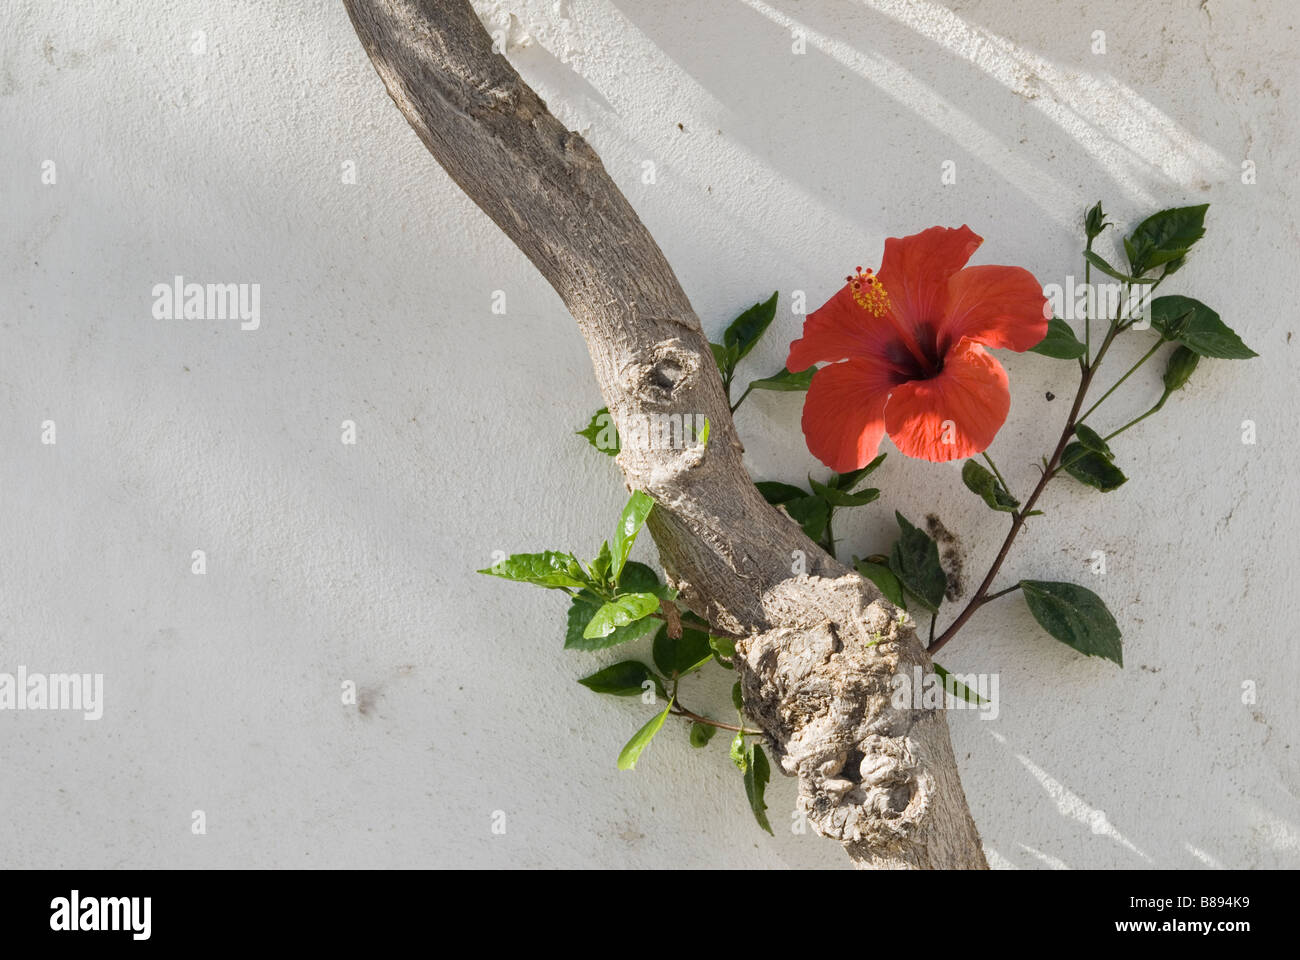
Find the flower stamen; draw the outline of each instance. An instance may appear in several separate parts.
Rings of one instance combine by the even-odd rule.
[[[870,268],[865,271],[859,265],[856,269],[856,275],[847,277],[855,302],[874,317],[881,317],[891,309],[890,299],[883,285]]]

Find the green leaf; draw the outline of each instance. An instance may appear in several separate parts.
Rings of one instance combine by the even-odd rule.
[[[799,524],[810,539],[818,541],[824,532],[830,516],[830,507],[825,499],[790,484],[770,481],[761,481],[755,484],[768,503],[784,506],[788,514]]]
[[[889,567],[905,588],[930,611],[936,611],[942,602],[947,586],[947,577],[940,563],[937,545],[926,533],[913,526],[901,513],[896,512],[896,518],[902,534],[892,547],[889,559]]]
[[[713,726],[697,722],[693,722],[690,728],[689,739],[690,745],[695,748],[703,748],[708,744],[716,733],[717,728]]]
[[[618,432],[612,417],[607,408],[602,407],[592,417],[586,428],[575,432],[576,434],[585,437],[591,446],[601,452],[614,457],[620,452],[621,444]]]
[[[818,541],[824,532],[830,515],[830,507],[825,499],[793,485],[774,481],[758,481],[755,486],[770,504],[784,506],[788,514],[799,524],[810,539]]]
[[[878,468],[886,460],[887,454],[881,453],[864,467],[844,474],[832,474],[828,485],[842,491],[851,491],[859,482]]]
[[[673,591],[666,585],[661,582],[657,573],[651,567],[636,561],[628,561],[625,565],[620,578],[620,591],[630,593],[653,593],[663,599],[674,599]]]
[[[620,596],[603,604],[596,612],[583,631],[583,637],[588,640],[604,638],[614,633],[617,628],[624,627],[649,615],[659,608],[660,600],[656,595],[649,593],[632,593]]]
[[[784,368],[770,376],[752,381],[749,385],[749,389],[758,389],[788,392],[807,391],[814,375],[817,371],[817,367],[811,367],[806,370],[793,373]]]
[[[588,565],[593,581],[599,584],[603,584],[607,582],[612,560],[609,543],[605,540],[597,557]]]
[[[965,462],[962,471],[962,480],[966,487],[981,497],[988,506],[997,511],[1013,513],[1019,508],[1019,501],[1003,488],[996,476],[976,461],[972,459]]]
[[[724,346],[736,356],[733,364],[744,358],[754,347],[773,321],[776,311],[778,293],[774,292],[768,300],[750,307],[734,320],[724,331]]]
[[[856,570],[874,584],[888,601],[898,607],[906,609],[905,601],[902,584],[891,570],[886,566],[866,560],[860,560],[855,563]]]
[[[655,636],[653,646],[653,659],[659,670],[670,679],[675,676],[684,676],[694,671],[712,659],[712,649],[706,632],[683,627],[681,637],[675,640],[668,633],[667,624],[663,624]]]
[[[754,745],[751,750],[748,764],[744,776],[744,785],[751,809],[760,827],[770,834],[774,835],[766,813],[766,806],[764,798],[765,788],[770,778],[770,768],[762,746]]]
[[[716,363],[725,382],[729,381],[734,371],[735,365],[738,359],[735,347],[729,347],[711,342],[709,345]]]
[[[1151,284],[1155,282],[1155,278],[1142,278],[1126,274],[1111,265],[1099,255],[1088,249],[1083,255],[1085,260],[1105,274],[1115,279],[1132,284]]]
[[[620,752],[617,762],[618,770],[630,770],[634,768],[642,752],[662,727],[674,702],[671,700],[662,712],[658,714],[637,731]]]
[[[1155,282],[1154,278],[1143,278],[1129,275],[1111,265],[1103,258],[1092,250],[1086,250],[1083,254],[1085,260],[1101,272],[1115,279],[1132,284],[1150,284]]]
[[[707,446],[711,430],[711,425],[710,421],[706,416],[703,425],[698,434],[697,439],[700,446]]]
[[[1204,233],[1204,218],[1209,204],[1168,209],[1159,212],[1144,220],[1124,242],[1133,275],[1141,275],[1152,267],[1181,258]]]
[[[809,496],[808,491],[790,484],[772,481],[758,481],[755,485],[769,504],[778,505],[787,503],[793,500]]]
[[[747,771],[749,760],[748,752],[743,734],[738,732],[733,739],[730,745],[729,756],[734,765],[743,773]]]
[[[649,680],[653,682],[662,695],[662,687],[658,679],[645,664],[638,661],[627,660],[616,663],[577,681],[597,693],[624,697],[641,695],[644,691],[644,683]]]
[[[740,681],[736,681],[733,685],[731,693],[732,702],[737,712],[743,712],[743,699]]]
[[[851,507],[869,504],[879,497],[880,491],[874,488],[869,488],[858,493],[850,493],[832,486],[820,483],[814,480],[809,476],[809,483],[814,493],[833,506],[846,507]]]
[[[654,501],[642,491],[634,491],[627,503],[619,520],[612,547],[612,557],[610,577],[617,584],[632,546],[654,505]]]
[[[1062,320],[1055,318],[1048,321],[1048,330],[1043,339],[1035,346],[1030,348],[1031,352],[1057,359],[1072,359],[1082,356],[1086,349],[1085,344],[1078,340],[1069,324]]]
[[[720,657],[730,659],[734,659],[737,655],[734,641],[727,637],[722,637],[710,635],[708,639],[711,649]]]
[[[965,685],[951,678],[951,673],[937,663],[932,663],[934,672],[944,684],[947,692],[951,695],[968,703],[980,705],[990,702]]]
[[[1137,249],[1129,238],[1125,237],[1123,240],[1123,246],[1127,257],[1132,265],[1137,255]]]
[[[1163,377],[1166,395],[1183,388],[1198,365],[1200,356],[1185,346],[1179,345],[1169,357]]]
[[[1020,584],[1031,613],[1041,626],[1052,636],[1084,654],[1106,658],[1122,666],[1121,634],[1111,614],[1100,597],[1088,589],[1073,583],[1023,580]]]
[[[1108,460],[1113,459],[1113,453],[1104,439],[1091,428],[1084,424],[1076,424],[1074,432],[1080,443],[1087,449],[1103,456]]]
[[[551,589],[575,589],[587,586],[587,576],[574,556],[568,553],[552,551],[537,553],[512,555],[491,567],[476,572],[518,582],[529,583]]]
[[[1224,359],[1247,359],[1259,355],[1243,343],[1236,333],[1224,324],[1216,312],[1194,298],[1173,295],[1156,298],[1151,304],[1151,324],[1167,339],[1175,340],[1200,356]]]
[[[819,496],[813,495],[786,502],[784,506],[787,512],[801,527],[807,536],[815,542],[820,540],[830,519],[830,507],[826,500]]]
[[[1065,449],[1062,456],[1062,467],[1075,479],[1102,492],[1109,492],[1115,490],[1126,482],[1127,478],[1106,456],[1090,450],[1078,442],[1071,442]]]
[[[593,593],[584,590],[574,597],[567,612],[565,648],[592,651],[610,647],[643,637],[656,627],[658,620],[644,618],[615,629],[605,636],[591,638],[586,636],[586,629],[596,614],[603,606],[603,601]]]

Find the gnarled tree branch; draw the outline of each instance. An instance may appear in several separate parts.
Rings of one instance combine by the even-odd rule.
[[[930,663],[911,625],[867,582],[816,547],[787,516],[764,501],[747,474],[721,379],[698,318],[659,248],[585,140],[559,123],[503,56],[498,54],[467,0],[344,0],[359,38],[397,106],[442,167],[528,257],[563,299],[585,336],[604,398],[624,438],[635,438],[640,418],[667,415],[709,418],[711,434],[707,447],[626,442],[618,458],[629,487],[646,491],[658,503],[650,524],[667,574],[689,606],[722,630],[739,636],[737,665],[747,711],[763,729],[783,772],[799,777],[799,803],[817,832],[842,841],[857,864],[878,867],[985,867],[984,857],[960,784],[943,713],[893,706],[889,681],[897,672]]]

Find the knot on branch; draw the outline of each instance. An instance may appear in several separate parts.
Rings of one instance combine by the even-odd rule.
[[[618,460],[630,480],[672,510],[682,497],[683,477],[702,463],[707,455],[706,437],[714,431],[703,410],[690,408],[701,369],[700,357],[675,338],[657,341],[649,350],[624,366],[620,373],[620,392],[632,400],[616,413],[622,448]]]
[[[640,362],[635,362],[626,367],[625,380],[628,391],[647,404],[660,407],[670,404],[696,382],[700,368],[699,356],[683,344],[681,340],[674,338],[656,342],[649,357]]]
[[[801,775],[797,807],[806,814],[816,833],[848,843],[864,841],[880,847],[905,838],[920,826],[927,812],[933,791],[933,779],[915,754],[915,745],[909,736],[893,737],[872,734],[818,766],[814,776]]]
[[[471,116],[480,117],[489,112],[511,114],[527,124],[540,115],[549,115],[544,101],[516,75],[498,78],[491,84],[481,88],[468,104],[467,112]]]
[[[894,677],[926,658],[909,620],[883,600],[870,601],[861,578],[851,574],[835,578],[793,577],[777,589],[789,597],[791,616],[820,615],[820,620],[775,627],[737,644],[746,711],[765,729],[783,772],[799,778],[798,806],[817,833],[847,843],[863,841],[888,846],[916,831],[927,817],[935,787],[918,739],[912,735],[920,713],[908,703],[896,704]],[[769,593],[764,607],[781,611],[786,605]]]
[[[603,170],[603,166],[598,155],[581,134],[574,131],[566,131],[561,138],[564,157],[571,167],[590,168]]]

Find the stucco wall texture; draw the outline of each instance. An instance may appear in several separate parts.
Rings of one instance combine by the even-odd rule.
[[[337,2],[18,3],[1,11],[0,669],[104,674],[103,719],[56,711],[0,711],[0,867],[520,866],[847,868],[836,844],[790,830],[795,784],[779,776],[768,790],[775,838],[756,829],[722,737],[696,751],[674,720],[630,773],[615,769],[616,752],[650,712],[637,701],[598,697],[573,681],[630,651],[564,652],[562,596],[475,575],[496,550],[599,547],[626,496],[616,466],[572,434],[601,403],[577,326],[535,271],[434,163],[391,103]],[[657,238],[712,336],[743,307],[780,290],[779,318],[743,370],[756,378],[778,368],[802,321],[789,310],[796,289],[816,307],[856,264],[877,265],[884,237],[964,222],[986,238],[975,262],[1023,264],[1046,284],[1080,275],[1081,211],[1098,199],[1124,230],[1157,208],[1209,201],[1208,233],[1170,288],[1206,300],[1262,355],[1251,362],[1206,362],[1163,412],[1114,441],[1130,483],[1107,496],[1061,481],[1014,552],[1007,575],[1081,581],[1105,598],[1125,634],[1125,668],[1083,657],[1045,636],[1014,597],[985,609],[943,654],[947,668],[999,675],[998,718],[954,711],[949,720],[967,796],[995,868],[1300,866],[1296,501],[1297,48],[1300,7],[1285,0],[1051,3],[866,0],[562,0],[481,4],[512,62],[566,124],[586,136]],[[894,508],[917,520],[934,511],[959,539],[968,573],[984,571],[1005,526],[959,483],[959,466],[912,462],[894,452],[877,475],[882,501],[839,518],[846,551],[865,555],[891,543]],[[1013,486],[1026,489],[1059,432],[1076,374],[1069,363],[999,351],[1012,383],[1013,410],[993,449]],[[818,470],[799,433],[800,395],[754,394],[737,418],[755,477],[796,481]],[[185,281],[260,284],[260,321],[157,319],[153,288]],[[1158,364],[1136,373],[1107,422],[1123,423],[1159,394]],[[729,681],[721,675],[688,684],[692,704],[723,709]],[[1116,346],[1111,378],[1150,342],[1135,336]],[[633,556],[657,562],[648,537]]]

